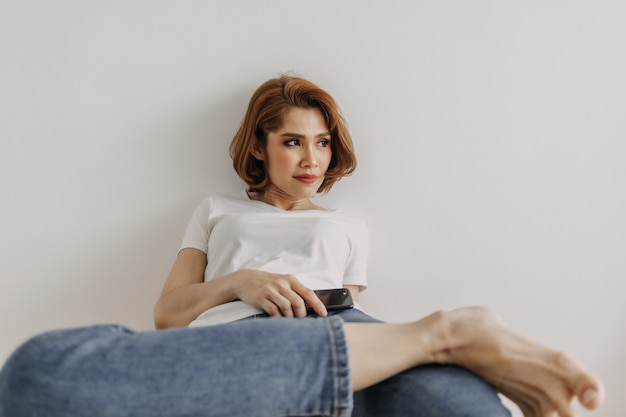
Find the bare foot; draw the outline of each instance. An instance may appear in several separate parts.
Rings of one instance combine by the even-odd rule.
[[[548,348],[525,338],[513,332],[505,326],[501,319],[488,309],[481,307],[469,307],[448,312],[449,326],[448,345],[452,347],[445,355],[444,361],[449,361],[468,368],[482,377],[500,392],[518,405],[526,417],[575,417],[571,404],[575,397],[586,409],[594,409],[600,406],[604,398],[604,390],[601,381],[589,373],[573,358],[565,353]]]

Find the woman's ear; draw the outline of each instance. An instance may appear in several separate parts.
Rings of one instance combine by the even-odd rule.
[[[252,145],[250,152],[254,158],[255,157],[258,160],[262,161],[265,160],[265,154],[264,149],[260,141],[257,140],[256,139]]]

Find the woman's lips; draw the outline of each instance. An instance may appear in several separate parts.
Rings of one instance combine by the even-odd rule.
[[[294,178],[301,182],[308,184],[310,184],[315,183],[318,179],[318,177],[314,175],[301,175],[297,176],[294,176]]]

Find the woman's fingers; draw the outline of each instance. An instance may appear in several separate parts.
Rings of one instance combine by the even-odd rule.
[[[306,304],[310,305],[317,314],[321,316],[327,316],[326,308],[316,295],[314,291],[302,284],[298,279],[291,275],[276,275],[272,274],[273,278],[266,288],[265,295],[260,298],[263,298],[263,308],[271,317],[304,317],[307,315]]]
[[[320,316],[324,317],[328,314],[325,306],[319,298],[314,291],[305,286],[298,281],[295,284],[293,288],[297,292],[300,299],[302,303],[299,307],[298,313],[297,317],[305,317],[307,314],[306,307],[307,303],[313,310],[316,313]]]
[[[270,300],[276,308],[271,310],[271,312],[267,311],[270,316],[277,317],[294,317],[292,306],[292,301],[287,297],[277,292]]]
[[[327,315],[327,311],[325,305],[320,300],[313,290],[310,289],[304,285],[293,276],[287,276],[290,286],[283,291],[282,296],[290,303],[289,307],[285,306],[285,310],[289,309],[287,317],[306,317],[307,315],[306,305],[308,304],[317,314],[323,317]]]

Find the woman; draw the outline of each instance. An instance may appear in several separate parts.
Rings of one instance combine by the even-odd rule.
[[[339,212],[324,210],[311,202],[310,198],[318,192],[327,192],[338,179],[354,170],[356,162],[350,137],[332,97],[305,80],[284,77],[278,80],[271,80],[260,87],[252,97],[246,116],[231,145],[231,152],[236,172],[248,183],[248,191],[226,197],[214,196],[204,201],[196,211],[188,227],[181,250],[155,309],[156,327],[186,326],[204,312],[212,317],[220,316],[210,321],[231,321],[264,312],[271,316],[302,317],[306,315],[304,304],[308,301],[321,316],[326,314],[323,306],[310,290],[347,286],[355,298],[366,285],[367,230],[364,223]]]
[[[356,168],[351,139],[332,97],[306,80],[286,76],[266,82],[255,92],[243,122],[230,147],[235,169],[248,185],[248,191],[227,197],[211,196],[196,209],[187,229],[183,244],[155,308],[155,325],[165,330],[139,333],[115,326],[98,326],[45,333],[24,344],[7,362],[0,376],[0,416],[184,416],[443,416],[508,416],[498,398],[496,389],[518,404],[526,416],[572,416],[571,401],[575,398],[590,410],[599,406],[603,399],[602,383],[566,355],[531,342],[508,330],[492,312],[481,307],[435,313],[412,323],[380,323],[356,308],[330,314],[312,290],[347,286],[357,302],[359,294],[366,286],[367,229],[362,222],[341,212],[321,209],[309,199],[318,192],[327,192],[336,181]],[[315,311],[307,315],[306,303]]]

